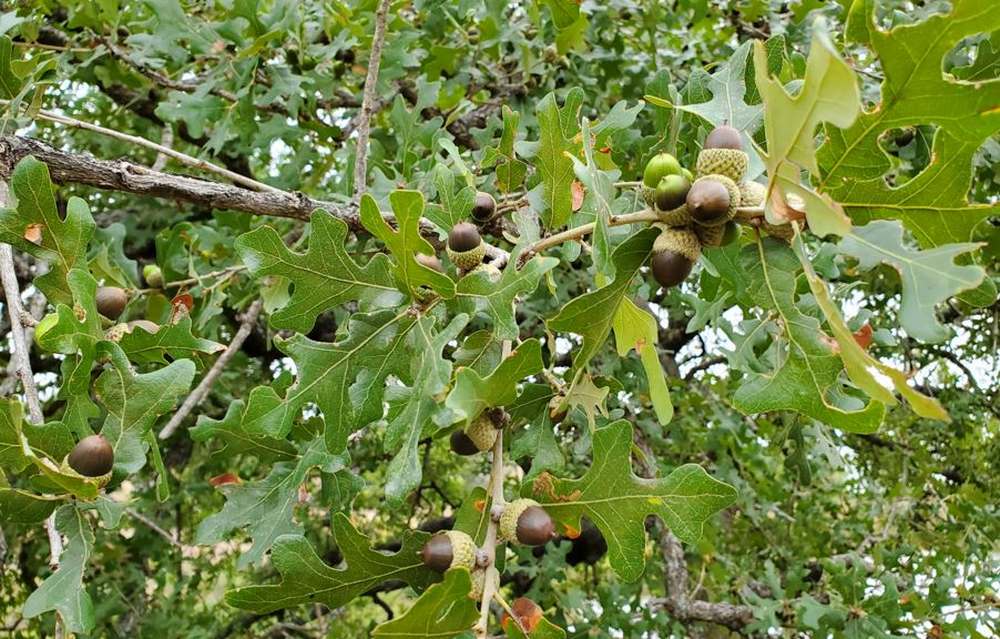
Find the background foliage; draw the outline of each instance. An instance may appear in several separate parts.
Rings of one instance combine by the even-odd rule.
[[[7,7],[0,17],[0,90],[7,101],[2,133],[43,140],[60,150],[221,180],[135,143],[52,120],[52,113],[153,140],[278,188],[325,202],[330,215],[275,217],[51,181],[43,162],[23,160],[8,181],[17,205],[0,213],[0,238],[17,248],[16,272],[28,310],[56,317],[31,352],[46,424],[26,421],[13,365],[6,366],[0,403],[0,629],[15,637],[51,636],[56,609],[65,627],[83,636],[411,636],[454,601],[438,629],[466,630],[477,617],[461,570],[441,580],[413,558],[430,531],[453,526],[483,538],[487,457],[458,458],[447,447],[448,432],[485,408],[503,406],[511,416],[507,496],[532,495],[549,506],[564,535],[541,552],[512,547],[505,559],[504,596],[531,596],[567,636],[682,636],[986,637],[998,635],[998,336],[996,206],[1000,149],[1000,13],[986,0],[939,2],[547,2],[392,1],[371,123],[367,197],[352,204],[356,133],[377,2],[34,0]],[[810,232],[790,244],[744,232],[740,245],[706,251],[693,277],[680,288],[663,291],[643,271],[654,233],[608,221],[644,207],[632,182],[652,155],[666,149],[691,168],[707,131],[727,121],[745,132],[753,173],[804,202]],[[457,280],[416,265],[413,254],[434,251],[446,229],[469,214],[476,189],[497,195],[506,220],[488,227],[489,242],[514,254],[497,284],[478,274]],[[154,436],[234,335],[246,310],[259,297],[264,315],[191,417],[164,442]],[[116,443],[116,469],[106,491],[59,466],[76,439],[98,429]],[[107,341],[92,301],[99,282],[136,289],[126,317],[151,319],[163,327]],[[662,521],[682,540],[689,599],[740,605],[738,623],[717,624],[677,605],[674,547]],[[536,238],[592,221],[594,236],[530,255]],[[52,511],[66,548],[53,574],[43,521]],[[567,396],[570,416],[555,428],[543,407],[556,392]],[[167,288],[149,287],[138,273],[159,264]],[[544,625],[531,636],[564,636]],[[788,210],[772,202],[770,222]]]

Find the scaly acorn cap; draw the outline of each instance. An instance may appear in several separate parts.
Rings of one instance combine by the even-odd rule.
[[[465,429],[465,433],[480,451],[486,451],[492,448],[497,438],[497,430],[489,416],[485,414],[481,414],[468,425]]]
[[[670,211],[655,210],[661,223],[668,227],[687,226],[693,222],[686,205],[682,205]]]
[[[475,600],[481,599],[484,591],[487,577],[488,574],[494,583],[494,591],[499,590],[499,573],[493,570],[489,570],[485,568],[479,568],[471,571],[471,582],[472,586],[469,594],[469,598]]]
[[[769,223],[761,218],[763,220],[760,227],[764,232],[771,236],[787,242],[791,240],[794,236],[794,231],[793,226],[789,223],[778,225]]]
[[[473,273],[480,272],[486,273],[490,281],[496,283],[502,278],[502,271],[492,264],[483,262],[481,263],[472,270]]]
[[[526,498],[521,498],[507,504],[501,516],[498,528],[501,539],[509,542],[535,546],[543,545],[553,538],[555,534],[555,526],[551,518],[537,501]]]
[[[452,546],[452,553],[453,557],[449,568],[464,567],[471,571],[476,566],[476,554],[477,548],[473,539],[466,533],[456,530],[451,530],[444,533],[450,539]]]
[[[654,254],[670,251],[680,254],[692,262],[696,262],[701,254],[701,243],[696,234],[692,229],[685,227],[672,227],[664,229],[654,242],[652,249]]]
[[[749,157],[745,151],[727,148],[704,149],[699,153],[696,165],[697,173],[701,176],[716,174],[723,174],[738,183],[742,181],[749,166]]]
[[[644,202],[648,208],[655,210],[656,206],[655,199],[655,195],[656,189],[651,187],[646,186],[642,186],[641,191],[642,197]]]
[[[479,245],[471,249],[464,251],[455,251],[449,245],[446,250],[449,259],[456,267],[464,271],[468,271],[473,269],[480,265],[485,255],[485,245],[481,240]]]
[[[741,195],[741,206],[748,207],[758,207],[762,205],[766,196],[767,188],[765,185],[752,181],[739,183]]]
[[[722,245],[722,240],[726,229],[729,223],[723,225],[707,226],[695,225],[694,230],[702,246],[713,247],[718,247]]]
[[[687,205],[690,213],[695,223],[708,226],[721,225],[735,217],[737,210],[741,205],[741,196],[738,184],[728,177],[720,174],[710,174],[699,178],[695,181],[689,194]],[[715,182],[721,184],[728,194],[728,207],[724,214],[714,219],[700,220],[697,209],[698,205],[698,196],[704,193],[704,187],[696,188],[700,185],[708,186],[706,182]]]

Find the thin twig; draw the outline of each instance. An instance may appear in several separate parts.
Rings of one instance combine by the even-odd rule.
[[[60,563],[60,558],[63,551],[63,545],[62,538],[56,527],[55,519],[56,513],[54,512],[46,519],[45,526],[50,546],[50,569],[54,572],[58,570]],[[63,625],[58,611],[55,616],[54,633],[54,639],[62,639],[63,635]]]
[[[155,291],[161,288],[178,288],[191,285],[199,285],[205,280],[216,277],[225,277],[247,270],[246,265],[235,265],[226,268],[184,279],[164,283],[162,287],[154,287],[139,289],[136,290],[137,293],[146,293]]]
[[[492,510],[499,506],[503,506],[505,502],[503,489],[504,471],[503,448],[503,430],[498,430],[497,437],[492,450],[491,471],[487,491],[490,496],[489,507],[490,514],[486,535],[482,549],[491,562],[485,569],[486,573],[480,607],[480,617],[474,629],[475,637],[482,638],[487,637],[489,620],[490,604],[495,594],[499,576],[495,563],[495,559],[497,544],[497,523],[492,516]],[[512,346],[511,340],[504,340],[502,344],[502,358],[510,356]]]
[[[357,203],[366,189],[367,163],[367,156],[370,133],[370,127],[382,49],[385,37],[387,14],[390,4],[390,0],[381,0],[375,18],[375,29],[364,88],[359,125],[357,129],[357,148],[355,157],[354,186],[354,199]]]
[[[168,125],[163,127],[161,134],[161,139],[160,144],[165,147],[172,147],[173,141],[173,130],[171,126]],[[168,160],[168,155],[162,152],[158,153],[154,162],[151,168],[155,171],[162,171]]]
[[[233,182],[254,190],[276,193],[285,193],[280,189],[254,180],[202,159],[196,158],[163,145],[151,141],[141,137],[121,132],[49,111],[39,109],[34,116],[64,125],[87,130],[143,147],[151,149],[175,159],[189,166],[218,174]],[[9,104],[10,100],[0,100],[0,104]]]
[[[167,439],[173,434],[187,416],[205,397],[216,379],[229,361],[238,351],[253,329],[256,323],[262,307],[262,300],[256,300],[248,309],[244,315],[240,327],[227,348],[222,353],[192,393],[187,397],[178,410],[159,433],[159,439]]]
[[[184,545],[175,537],[161,527],[153,520],[132,508],[127,508],[126,512],[132,517],[145,525],[162,537],[173,546],[179,549],[183,549]]]

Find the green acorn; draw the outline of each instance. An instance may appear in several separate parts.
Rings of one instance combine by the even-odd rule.
[[[454,567],[465,567],[471,571],[476,565],[476,546],[474,540],[467,534],[460,531],[452,530],[436,534],[424,545],[420,553],[423,564],[431,570],[442,573]]]
[[[741,194],[741,206],[750,207],[758,207],[764,204],[767,190],[766,186],[757,182],[750,181],[740,183],[739,186]]]
[[[654,201],[657,211],[661,211],[665,212],[672,211],[684,205],[691,184],[684,176],[677,174],[666,176],[659,181],[654,193]]]
[[[710,174],[697,179],[688,194],[686,202],[687,208],[694,222],[703,225],[721,225],[734,217],[741,202],[740,190],[737,184],[726,176],[717,174]]]
[[[682,227],[664,229],[654,242],[653,247],[653,253],[650,264],[654,279],[664,288],[675,286],[684,281],[690,273],[701,252],[701,244],[695,232],[689,228]]]
[[[150,288],[161,288],[163,285],[163,279],[162,272],[159,266],[155,264],[148,264],[143,267],[143,277]]]
[[[493,422],[487,414],[481,414],[464,429],[466,434],[479,451],[486,451],[492,448],[497,438],[497,430]]]
[[[643,179],[643,184],[647,187],[655,189],[661,180],[668,175],[678,174],[681,173],[681,166],[675,157],[668,153],[659,153],[649,160],[644,170]]]
[[[500,518],[498,530],[501,539],[510,542],[533,546],[543,545],[555,537],[555,525],[551,518],[538,502],[531,499],[521,498],[507,504]]]
[[[459,269],[467,271],[473,269],[481,263],[485,253],[485,246],[477,229],[474,225],[467,222],[460,222],[453,227],[449,233],[447,245],[447,253],[449,258]]]

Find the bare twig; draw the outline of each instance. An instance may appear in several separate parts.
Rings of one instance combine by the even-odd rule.
[[[250,334],[256,323],[262,307],[262,300],[256,300],[248,309],[244,315],[239,329],[228,346],[219,357],[192,393],[187,397],[178,410],[159,433],[159,439],[167,439],[173,434],[187,416],[205,397],[216,379],[229,361],[240,349],[243,343]]]
[[[56,527],[55,519],[56,513],[54,512],[46,519],[45,526],[50,546],[50,569],[54,572],[59,569],[61,555],[63,551],[63,545],[62,538]],[[54,633],[54,639],[62,639],[64,635],[62,622],[58,611],[55,618]]]
[[[21,314],[25,344],[28,345],[32,343],[37,320],[41,319],[46,307],[46,297],[38,290],[30,300],[27,312],[23,310]],[[18,377],[17,370],[19,361],[12,357],[7,366],[7,376],[0,385],[0,396],[7,396],[15,393]],[[47,269],[46,262],[40,261],[36,263],[36,273],[41,276]]]
[[[131,517],[142,523],[164,539],[173,546],[179,549],[183,549],[184,545],[173,535],[168,532],[158,525],[155,521],[132,508],[127,508],[126,511]]]
[[[379,71],[382,49],[385,37],[387,14],[390,4],[390,0],[381,0],[375,18],[375,29],[364,88],[359,125],[357,129],[357,148],[355,157],[354,186],[354,199],[357,203],[366,189],[367,163],[367,156],[370,131],[370,123],[375,97],[375,90]]]
[[[172,147],[173,141],[173,131],[172,127],[168,125],[163,127],[161,134],[161,139],[160,144],[165,147]],[[157,154],[154,163],[151,168],[155,171],[162,171],[164,168],[168,160],[168,155],[162,152]]]

